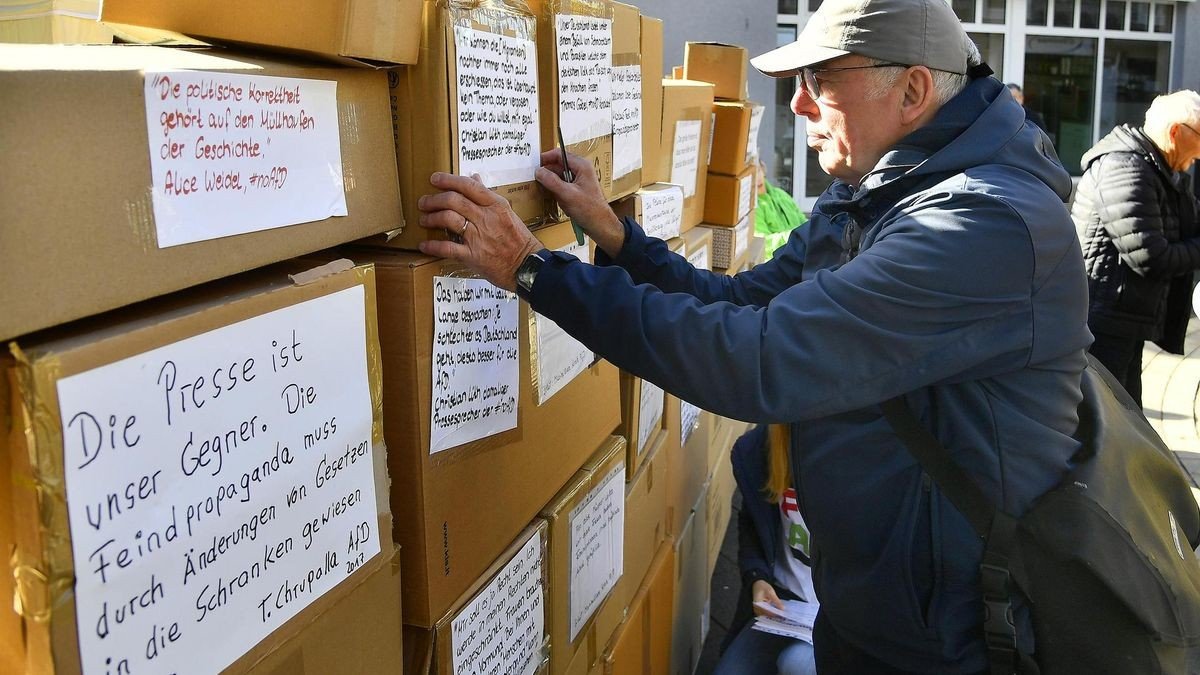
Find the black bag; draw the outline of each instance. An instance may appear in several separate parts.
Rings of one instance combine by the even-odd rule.
[[[1191,648],[1200,645],[1200,566],[1193,551],[1200,542],[1200,512],[1189,482],[1174,456],[1147,422],[1139,407],[1107,371],[1089,356],[1089,365],[1083,374],[1077,438],[1083,445],[1062,483],[1036,500],[1028,512],[1017,519],[996,509],[899,397],[881,405],[890,424],[927,473],[985,541],[980,579],[985,609],[984,628],[993,675],[1079,673],[1112,674],[1187,673]],[[1035,637],[1035,654],[1023,654],[1018,651],[1010,599],[1018,592],[1030,608]]]

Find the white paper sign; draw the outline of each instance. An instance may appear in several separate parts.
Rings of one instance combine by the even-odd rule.
[[[367,372],[363,286],[355,287],[246,320],[62,379],[57,385],[63,427],[67,501],[76,576],[74,591],[81,664],[84,673],[219,672],[380,552],[372,450],[372,409]]]
[[[152,179],[152,198],[158,245],[162,248],[347,215],[343,181],[335,81],[331,81],[200,71],[146,72],[144,93]]]
[[[681,446],[686,445],[692,434],[699,427],[699,420],[702,410],[698,407],[686,401],[681,400]]]
[[[661,426],[664,402],[664,392],[660,387],[642,378],[640,392],[638,442],[638,454],[640,455],[648,451],[646,446],[655,430]]]
[[[698,269],[711,270],[709,255],[709,246],[705,246],[693,252],[687,256],[688,262]]]
[[[691,198],[696,193],[696,183],[699,166],[699,147],[702,122],[698,120],[685,120],[676,122],[673,146],[673,162],[670,182],[682,186],[685,198]]]
[[[570,557],[571,564],[569,608],[570,624],[570,641],[574,641],[583,627],[617,582],[623,571],[623,544],[625,465],[622,461],[569,513],[569,525],[571,534]]]
[[[748,250],[751,236],[751,231],[749,215],[742,219],[736,229],[736,236],[735,240],[736,246],[736,250],[735,257]]]
[[[684,199],[682,187],[675,185],[671,185],[662,189],[644,190],[640,193],[642,204],[643,229],[647,235],[661,239],[666,240],[680,235],[681,224],[683,213]]]
[[[556,14],[557,59],[559,79],[559,122],[565,143],[569,145],[598,138],[613,133],[612,101],[612,19],[587,16]]]
[[[739,179],[739,195],[738,216],[739,220],[746,217],[749,213],[751,208],[751,198],[754,193],[753,174],[748,174]]]
[[[765,108],[760,105],[756,105],[752,108],[751,117],[748,133],[746,162],[751,163],[757,159],[759,155],[758,144],[757,140]]]
[[[594,354],[588,348],[565,332],[554,321],[535,313],[535,328],[537,343],[537,356],[533,364],[538,386],[538,405],[543,404],[577,376],[586,371],[594,358]],[[589,247],[586,242],[581,245],[573,241],[570,245],[559,250],[573,255],[582,261],[588,262]]]
[[[612,96],[613,136],[613,180],[619,179],[643,166],[642,148],[642,105],[641,68],[638,64],[630,66],[617,66],[613,68]]]
[[[434,327],[432,357],[432,389],[430,453],[435,453],[514,428],[517,424],[517,404],[519,387],[518,334],[517,322],[518,304],[515,294],[502,290],[481,279],[437,276],[434,280]]]
[[[496,673],[531,675],[537,671],[542,662],[542,648],[545,637],[545,609],[543,573],[543,540],[540,533],[531,538],[516,555],[459,613],[452,621],[452,672],[456,675],[489,675]]]
[[[457,90],[456,104],[458,173],[467,177],[478,172],[487,188],[531,181],[540,162],[539,116],[536,47],[534,41],[454,26],[456,56],[452,74]]]

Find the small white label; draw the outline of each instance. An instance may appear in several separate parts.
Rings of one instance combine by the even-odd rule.
[[[159,248],[168,247],[347,215],[343,181],[337,101],[337,82],[331,81],[203,71],[146,72],[144,90],[152,182],[152,200]]]
[[[738,257],[748,250],[751,236],[751,231],[749,215],[746,215],[735,229],[736,237],[736,248],[733,257]]]
[[[682,222],[684,199],[682,187],[675,185],[667,185],[639,191],[642,207],[643,228],[647,235],[665,240],[679,236]]]
[[[568,334],[553,321],[539,314],[535,314],[535,328],[537,343],[537,356],[532,365],[537,376],[538,390],[538,404],[542,405],[580,374],[586,371],[595,356],[592,351]],[[582,261],[588,262],[589,248],[586,241],[581,245],[573,241],[569,245],[558,250],[573,255]]]
[[[536,47],[534,41],[456,26],[454,30],[456,58],[452,68],[452,77],[456,87],[455,109],[457,118],[457,138],[458,174],[466,176],[479,174],[487,188],[532,181],[540,162],[539,116]]]
[[[483,675],[493,673],[511,673],[515,675],[533,675],[542,664],[542,649],[545,638],[545,591],[543,577],[543,538],[540,530],[457,615],[452,621],[452,672],[456,675]]]
[[[702,121],[697,120],[685,120],[676,122],[673,147],[673,162],[670,182],[682,186],[685,198],[690,198],[695,194],[698,170],[699,148]]]
[[[765,107],[755,104],[752,109],[748,133],[746,159],[747,164],[753,163],[759,156],[757,140]]]
[[[584,626],[615,585],[623,572],[624,503],[625,463],[621,462],[569,513],[569,528],[571,533],[570,560],[570,641],[574,641]]]
[[[693,432],[699,428],[699,421],[702,409],[686,401],[681,401],[681,446],[685,446],[689,440]]]
[[[738,219],[740,220],[746,217],[750,213],[752,196],[754,193],[753,174],[748,174],[739,179],[739,188]]]
[[[704,246],[688,255],[687,259],[696,269],[711,270],[709,258],[709,246]]]
[[[515,428],[517,424],[519,374],[517,317],[518,303],[515,294],[500,289],[481,279],[437,276],[434,280],[434,327],[432,351],[432,387],[430,445],[431,454]]]
[[[640,394],[638,439],[638,454],[641,455],[647,452],[647,445],[654,431],[661,426],[664,402],[664,393],[661,388],[645,379],[641,379]]]
[[[569,145],[609,135],[613,130],[612,100],[612,19],[588,16],[559,14],[555,16],[556,39],[559,82],[559,121],[565,143]]]
[[[360,285],[216,329],[60,380],[57,386],[62,428],[67,505],[75,569],[74,600],[81,670],[86,673],[219,672],[380,553],[372,440],[372,405],[367,367],[364,288]]]
[[[613,105],[612,109],[613,151],[613,180],[619,179],[643,166],[642,148],[642,106],[641,67],[638,65],[614,67],[612,87]]]

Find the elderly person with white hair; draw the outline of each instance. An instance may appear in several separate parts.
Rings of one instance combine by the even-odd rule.
[[[1136,401],[1141,402],[1141,374],[1143,341],[1152,340],[1169,353],[1182,354],[1189,313],[1192,273],[1200,267],[1200,242],[1197,203],[1187,171],[1200,155],[1200,93],[1185,90],[1157,97],[1146,113],[1144,127],[1118,126],[1082,157],[1084,173],[1071,211],[1084,252],[1089,281],[1089,327],[1096,338],[1089,351],[1117,377]]]

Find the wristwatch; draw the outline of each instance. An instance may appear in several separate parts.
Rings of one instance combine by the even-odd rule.
[[[549,257],[549,252],[546,248],[528,255],[518,268],[516,274],[517,289],[519,294],[526,295],[531,292],[538,273]]]

